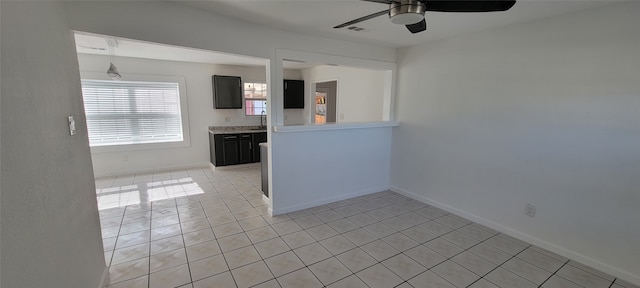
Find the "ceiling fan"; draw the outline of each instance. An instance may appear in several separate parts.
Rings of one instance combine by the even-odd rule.
[[[345,23],[335,26],[334,29],[346,27],[370,19],[387,14],[393,24],[405,25],[410,32],[415,34],[426,30],[426,22],[424,17],[425,11],[446,12],[487,12],[504,11],[508,10],[515,4],[516,0],[472,1],[444,0],[362,0],[365,1],[390,5],[388,9],[349,21]]]

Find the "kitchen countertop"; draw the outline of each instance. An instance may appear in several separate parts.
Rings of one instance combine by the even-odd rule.
[[[259,127],[261,126],[209,126],[209,133],[214,134],[229,134],[250,133],[254,133],[267,132],[266,127],[264,128]]]

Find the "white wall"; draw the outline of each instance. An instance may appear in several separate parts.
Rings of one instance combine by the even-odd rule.
[[[306,108],[308,112],[313,116],[315,112],[315,93],[311,92],[313,88],[312,83],[337,80],[337,105],[336,122],[374,122],[383,120],[383,103],[385,76],[385,72],[383,71],[350,67],[323,65],[303,70],[302,73],[309,94],[305,102],[310,104]]]
[[[78,69],[73,37],[66,24],[64,12],[55,1],[37,2],[1,1],[1,64],[2,68],[1,131],[2,144],[1,151],[1,224],[2,238],[0,244],[2,254],[0,267],[1,287],[99,287],[102,277],[107,275],[102,246],[90,154],[83,110]],[[70,136],[67,123],[67,115],[75,116],[78,135]]]
[[[392,184],[396,189],[479,221],[627,280],[640,284],[640,228],[640,191],[640,83],[637,78],[640,73],[640,17],[640,2],[629,3],[476,33],[440,42],[398,50],[399,67],[396,114],[402,125],[393,131]],[[534,219],[523,215],[525,203],[534,203],[538,209]]]
[[[208,126],[225,126],[260,125],[259,117],[246,117],[243,109],[213,109],[211,75],[227,75],[240,76],[244,82],[266,82],[266,72],[265,67],[250,67],[169,61],[122,57],[115,57],[118,69],[126,80],[130,74],[135,80],[135,75],[155,75],[184,77],[186,81],[188,116],[191,143],[189,147],[159,149],[152,149],[112,152],[92,153],[94,172],[97,176],[124,174],[143,171],[164,170],[173,168],[206,165],[209,161]],[[106,56],[82,54],[77,54],[81,72],[91,72],[104,73],[110,59]],[[285,75],[293,79],[301,77],[299,71],[293,70],[285,70]],[[228,116],[231,121],[225,121]]]
[[[274,181],[272,191],[273,213],[279,214],[298,210],[370,193],[384,191],[389,188],[390,179],[389,172],[391,144],[391,127],[379,127],[377,128],[361,128],[355,129],[276,133],[279,137],[273,137],[271,145],[275,147],[281,147],[285,149],[273,149],[273,161],[277,162],[274,166],[280,168],[273,171],[273,179],[282,179],[286,181]]]

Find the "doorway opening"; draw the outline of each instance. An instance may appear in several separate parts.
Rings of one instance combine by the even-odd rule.
[[[321,82],[316,83],[315,94],[315,124],[336,123],[337,105],[337,81],[333,81]]]

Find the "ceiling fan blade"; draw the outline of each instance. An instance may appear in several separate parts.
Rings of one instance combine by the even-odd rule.
[[[387,0],[361,0],[364,1],[369,2],[380,3],[385,4],[389,4],[393,1]]]
[[[446,0],[428,0],[430,1],[419,0],[424,3],[427,11],[448,12],[486,12],[505,11],[513,7],[516,1],[514,0],[505,0],[483,1],[468,1]]]
[[[358,18],[342,24],[333,27],[334,29],[341,28],[348,26],[367,20],[380,16],[387,14],[388,14],[388,10],[389,9],[385,10],[375,13],[362,17]]]
[[[424,18],[423,20],[417,23],[406,25],[407,29],[413,34],[421,32],[426,30],[426,22]]]

